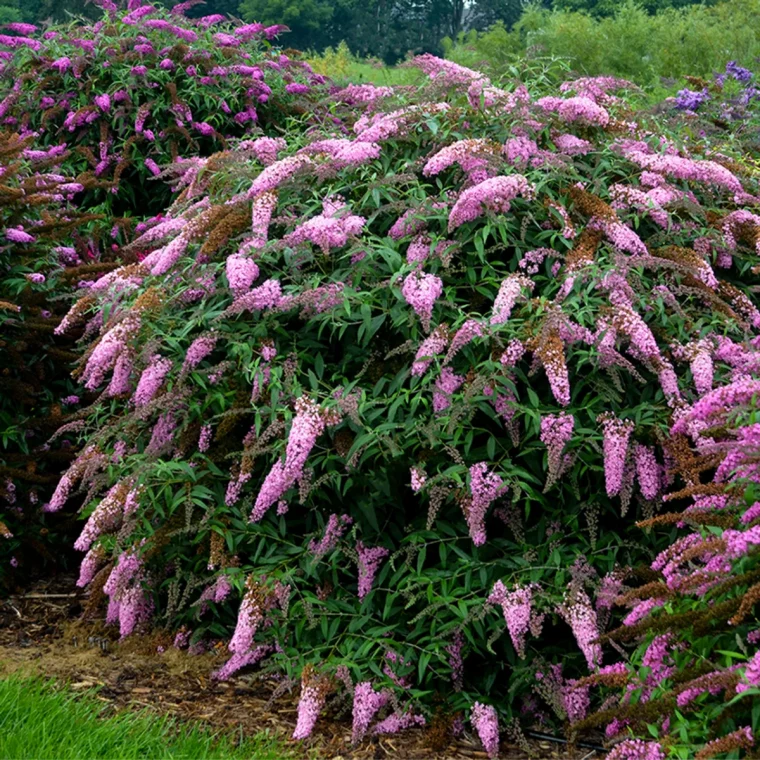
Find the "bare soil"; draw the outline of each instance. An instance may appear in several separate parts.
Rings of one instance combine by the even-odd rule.
[[[73,690],[95,690],[96,697],[117,709],[149,709],[181,719],[201,722],[213,729],[252,734],[266,729],[287,740],[295,725],[298,688],[282,693],[278,680],[253,673],[240,675],[222,683],[211,680],[209,675],[226,660],[225,650],[192,656],[171,646],[171,635],[160,632],[119,641],[115,633],[98,622],[82,621],[82,606],[87,596],[75,587],[74,578],[62,576],[35,584],[32,588],[0,601],[0,678],[12,675],[55,677]],[[487,758],[477,739],[467,733],[458,739],[439,727],[412,730],[388,737],[374,737],[353,748],[350,743],[350,713],[328,706],[327,715],[320,720],[308,744],[293,743],[295,749],[303,748],[304,757],[361,760],[436,758],[456,760]],[[555,742],[530,739],[523,748],[503,742],[500,755],[503,760],[554,759],[591,760],[604,754],[589,748],[571,748]]]

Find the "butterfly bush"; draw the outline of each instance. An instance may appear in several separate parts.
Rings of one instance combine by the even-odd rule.
[[[100,22],[77,21],[45,31],[31,24],[13,23],[0,36],[0,67],[7,87],[0,105],[3,157],[2,279],[0,283],[0,311],[13,346],[21,347],[21,353],[3,351],[2,367],[13,387],[1,390],[4,429],[13,424],[12,458],[2,457],[0,483],[9,470],[13,512],[0,518],[2,524],[13,523],[2,549],[14,557],[15,566],[29,569],[39,562],[65,560],[66,554],[30,546],[27,541],[55,544],[65,518],[39,526],[41,508],[48,502],[57,476],[47,468],[59,469],[76,456],[76,440],[64,434],[48,446],[47,438],[72,416],[61,412],[58,401],[74,390],[67,376],[75,356],[74,342],[82,332],[96,330],[97,318],[86,325],[80,308],[58,328],[71,292],[111,288],[111,279],[101,276],[117,268],[125,245],[141,234],[141,227],[161,228],[162,214],[173,190],[193,195],[193,179],[203,169],[205,158],[234,140],[248,137],[263,164],[282,145],[281,138],[261,136],[291,120],[296,131],[322,120],[325,111],[312,107],[310,119],[300,119],[306,103],[326,93],[325,82],[305,65],[271,49],[270,41],[279,29],[238,25],[224,17],[187,19],[183,4],[169,12],[146,4],[124,10],[110,3]],[[132,392],[139,376],[128,351],[117,351],[111,358],[99,355],[113,375],[106,394],[117,398]],[[192,243],[187,236],[167,235],[166,246],[148,262],[151,274],[167,273]],[[179,166],[195,168],[184,184],[147,181]],[[269,199],[264,195],[251,237],[254,245],[266,239],[265,212]],[[143,278],[134,275],[113,285],[122,291],[138,287]],[[155,443],[169,435],[171,417],[165,417]],[[145,251],[136,248],[124,260],[134,263],[144,258]],[[224,45],[212,35],[223,29],[230,33]],[[0,582],[4,583],[11,567],[1,561]],[[27,458],[36,471],[24,475]],[[91,373],[96,382],[99,370],[93,362]],[[12,323],[4,316],[15,311]]]
[[[75,346],[75,337],[57,338],[53,331],[66,312],[66,296],[76,288],[77,280],[93,272],[97,276],[118,266],[108,255],[102,255],[97,242],[109,234],[108,220],[93,216],[78,206],[77,199],[86,189],[95,193],[102,183],[91,170],[72,175],[64,145],[45,150],[36,135],[5,127],[0,134],[0,185],[2,189],[0,204],[0,333],[0,418],[5,432],[0,463],[0,588],[23,581],[35,566],[55,566],[64,553],[50,550],[61,538],[60,526],[44,514],[61,470],[76,458],[75,437],[64,435],[50,441],[51,435],[63,424],[74,422],[80,401],[69,374]]]
[[[132,362],[120,395],[99,394],[82,415],[88,454],[64,473],[54,506],[81,499],[88,519],[117,482],[140,490],[139,507],[117,527],[106,521],[88,548],[110,563],[125,554],[142,562],[112,599],[109,619],[132,631],[148,626],[148,603],[172,628],[191,630],[194,642],[226,641],[229,651],[217,679],[254,666],[301,684],[295,738],[313,736],[332,693],[353,698],[356,738],[426,724],[437,702],[471,719],[489,755],[497,752],[499,720],[567,721],[576,732],[597,713],[610,741],[636,741],[642,700],[623,694],[613,716],[605,705],[630,671],[608,639],[616,630],[630,642],[665,613],[675,593],[714,593],[729,566],[752,558],[758,536],[744,523],[725,527],[742,535],[710,533],[668,555],[669,537],[650,529],[643,540],[636,521],[664,520],[667,501],[696,497],[695,506],[668,525],[717,511],[728,482],[750,466],[741,457],[756,431],[733,437],[723,411],[749,404],[759,389],[755,233],[743,223],[730,226],[736,245],[727,254],[722,219],[756,204],[757,178],[706,142],[663,139],[652,116],[630,111],[623,82],[583,82],[541,102],[529,81],[495,84],[473,71],[427,55],[411,61],[429,75],[423,86],[368,98],[333,94],[333,121],[286,133],[282,144],[231,144],[212,158],[174,162],[164,175],[177,197],[120,250],[126,261],[74,306],[64,326],[85,323],[77,375],[93,394],[106,390],[122,357]],[[658,685],[635,670],[651,697],[672,678],[664,673],[689,653],[670,640],[647,656]],[[671,221],[640,211],[638,195],[619,192],[619,187],[674,189],[658,206]],[[695,702],[742,673],[724,668],[709,677]],[[660,554],[674,581],[647,586]],[[217,603],[200,597],[221,578],[230,586]],[[511,141],[519,136],[540,152],[524,162]],[[155,263],[182,237],[181,251],[158,270]],[[731,457],[714,483],[703,482],[724,460]],[[195,603],[180,609],[172,602],[184,594]]]
[[[664,500],[682,499],[681,508],[644,521],[644,527],[680,526],[679,536],[650,563],[656,579],[644,585],[630,581],[619,589],[618,603],[625,606],[635,599],[642,612],[608,634],[610,638],[631,649],[629,662],[622,662],[615,685],[624,691],[616,697],[612,685],[594,677],[589,680],[608,694],[607,708],[593,713],[577,724],[604,726],[609,736],[657,736],[658,742],[643,742],[642,738],[626,739],[615,748],[621,758],[645,746],[658,757],[691,755],[703,758],[754,746],[755,719],[752,715],[752,698],[758,694],[758,626],[754,606],[758,600],[757,571],[759,452],[754,410],[758,401],[756,381],[743,374],[680,409],[670,431],[683,446],[672,466],[683,487],[672,485]],[[706,471],[699,464],[707,457],[719,466]],[[630,694],[640,694],[637,705],[630,700]]]
[[[36,134],[40,149],[65,150],[71,173],[92,170],[106,183],[97,202],[111,204],[128,192],[137,213],[157,213],[170,197],[159,184],[146,182],[167,164],[192,156],[206,156],[225,146],[228,140],[268,130],[286,114],[301,110],[302,104],[325,92],[324,80],[305,64],[271,49],[268,41],[277,30],[237,25],[223,16],[209,22],[145,4],[131,11],[113,10],[105,20],[86,26],[78,22],[60,28],[54,36],[31,31],[36,37],[0,35],[0,46],[17,52],[3,64],[3,75],[14,93],[0,115],[1,124],[24,135]],[[315,122],[326,116],[312,109]]]

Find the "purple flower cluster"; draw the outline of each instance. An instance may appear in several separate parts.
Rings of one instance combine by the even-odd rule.
[[[104,594],[109,597],[108,609],[106,615],[106,624],[113,624],[119,621],[121,638],[131,634],[137,626],[149,620],[153,611],[153,601],[144,586],[145,577],[142,558],[132,549],[121,554],[103,587]]]
[[[247,197],[252,199],[262,194],[275,190],[290,178],[313,167],[313,161],[307,155],[297,154],[277,161],[266,167],[256,178],[247,192]]]
[[[586,659],[590,671],[594,671],[601,664],[602,654],[602,648],[598,641],[599,635],[599,627],[596,613],[587,594],[584,590],[575,588],[569,592],[564,602],[558,607],[558,611],[571,628],[578,644]]]
[[[518,195],[530,200],[534,194],[534,187],[520,173],[508,176],[499,176],[484,180],[478,184],[464,190],[460,195],[450,212],[448,228],[450,233],[466,222],[475,220],[485,211],[490,211],[496,213],[507,213],[511,207],[511,203]]]
[[[140,321],[138,316],[131,314],[105,333],[90,355],[82,373],[82,380],[87,390],[94,390],[99,387],[105,378],[106,373],[116,365],[118,359],[128,348],[128,341],[139,329]],[[55,331],[61,335],[71,323],[66,317]]]
[[[325,691],[318,682],[313,684],[306,682],[302,678],[302,688],[297,710],[297,724],[292,736],[293,739],[305,739],[310,736],[315,726],[325,701],[326,696]]]
[[[387,703],[389,699],[389,694],[387,690],[375,691],[370,681],[357,683],[354,690],[352,735],[351,740],[353,744],[360,742],[366,734],[375,716]]]
[[[402,295],[409,305],[413,308],[420,318],[426,332],[430,332],[430,324],[432,317],[433,305],[443,292],[443,281],[435,275],[415,271],[411,273],[404,279],[402,287]]]
[[[500,579],[495,584],[488,598],[489,602],[501,606],[509,634],[518,656],[523,659],[525,658],[525,639],[530,628],[532,607],[532,589],[528,587],[518,587],[509,592]]]
[[[499,291],[494,302],[493,312],[489,323],[494,326],[503,324],[507,322],[516,303],[523,295],[523,289],[527,289],[530,293],[536,285],[531,279],[520,274],[511,274],[501,282]]]
[[[99,570],[105,563],[105,552],[99,547],[93,547],[87,552],[80,565],[80,573],[76,585],[80,588],[86,587],[93,579]]]
[[[659,742],[649,742],[639,739],[626,739],[614,747],[607,756],[608,760],[665,760],[665,751]]]
[[[551,487],[562,474],[565,468],[563,457],[564,448],[572,437],[575,421],[573,415],[562,412],[558,414],[547,415],[541,418],[540,435],[540,440],[547,447],[548,459],[548,475],[546,487]]]
[[[251,649],[256,632],[264,620],[264,611],[261,604],[260,591],[256,584],[251,584],[239,608],[236,626],[228,645],[230,652],[241,655],[248,653]]]
[[[166,377],[172,369],[172,361],[155,353],[151,359],[149,364],[143,371],[141,375],[133,397],[133,401],[136,407],[144,406],[152,400],[163,384]]]
[[[283,242],[287,245],[293,247],[309,242],[320,248],[325,255],[331,250],[345,246],[350,238],[359,235],[367,221],[362,217],[345,212],[346,206],[342,201],[331,199],[323,201],[324,209],[322,213],[306,221],[283,238]]]
[[[547,111],[557,112],[561,120],[567,123],[573,123],[578,122],[582,124],[605,127],[609,124],[610,118],[608,111],[586,95],[580,95],[569,98],[563,98],[551,96],[542,98],[537,101],[537,105]]]
[[[448,343],[448,325],[438,325],[433,331],[421,344],[415,355],[414,361],[411,371],[412,376],[421,376],[426,373],[433,360],[433,357],[440,355],[445,350]]]
[[[634,422],[625,420],[621,420],[610,413],[603,413],[598,419],[603,429],[603,438],[604,460],[606,491],[608,496],[612,497],[619,494],[622,488],[628,453],[629,440],[634,428]]]
[[[425,485],[427,481],[427,475],[423,469],[419,467],[412,467],[410,470],[410,483],[413,493],[419,493]]]
[[[393,713],[375,725],[372,732],[375,735],[394,734],[406,730],[415,726],[424,726],[426,722],[424,716],[409,711],[403,714]]]
[[[304,396],[296,400],[296,414],[292,422],[286,450],[284,462],[278,459],[261,485],[250,519],[253,523],[260,521],[271,506],[280,500],[286,491],[302,477],[306,460],[317,439],[325,428],[325,419],[318,405]]]
[[[709,92],[706,87],[700,91],[696,91],[685,88],[678,92],[674,101],[675,107],[680,110],[689,111],[693,112],[698,110],[704,103],[710,100]]]
[[[472,705],[470,719],[472,724],[475,729],[490,760],[497,758],[499,753],[499,733],[498,718],[494,707],[476,702]]]
[[[636,443],[633,449],[637,476],[642,495],[647,499],[651,500],[656,498],[660,491],[662,486],[661,480],[661,466],[658,464],[653,447]]]
[[[95,540],[103,533],[115,530],[120,523],[123,516],[136,507],[137,492],[130,490],[128,484],[120,482],[111,488],[101,500],[96,508],[91,514],[80,535],[74,544],[74,548],[79,551],[88,551]]]
[[[252,284],[259,277],[259,268],[254,260],[239,253],[229,255],[226,261],[226,273],[228,282],[233,293],[237,296],[247,293]]]
[[[427,161],[422,171],[424,176],[436,176],[456,162],[469,177],[477,176],[482,181],[488,177],[482,175],[488,164],[487,158],[498,151],[498,146],[485,139],[471,139],[458,141],[440,150]]]
[[[698,160],[671,154],[660,154],[644,151],[638,145],[633,147],[621,146],[621,151],[625,157],[645,170],[674,177],[683,180],[721,187],[735,194],[742,194],[744,191],[740,181],[730,170],[711,160]]]
[[[349,526],[353,523],[353,519],[347,515],[331,514],[325,527],[324,533],[320,541],[312,540],[309,545],[309,551],[314,555],[315,559],[320,559],[335,548]]]
[[[486,541],[485,519],[486,513],[491,503],[503,494],[507,488],[499,475],[493,472],[488,472],[488,466],[486,462],[481,462],[469,467],[470,481],[470,497],[463,505],[470,535],[475,546],[482,546]]]
[[[465,378],[454,373],[452,369],[448,367],[444,367],[441,372],[435,383],[433,398],[433,408],[435,412],[443,412],[451,406],[451,395],[454,393],[463,385]]]
[[[205,335],[197,338],[192,342],[187,351],[183,365],[184,371],[195,369],[214,349],[218,340],[217,336],[211,335]]]
[[[448,364],[461,349],[476,338],[482,337],[484,333],[482,325],[474,319],[468,319],[455,334],[451,341],[448,351],[444,360],[444,365]]]
[[[376,574],[383,559],[389,555],[388,549],[381,547],[366,547],[362,541],[357,541],[356,548],[358,559],[358,567],[359,571],[358,580],[358,596],[360,600],[363,600],[371,590]]]
[[[360,140],[351,140],[343,138],[337,138],[318,141],[310,144],[300,151],[309,155],[321,155],[329,157],[328,166],[335,170],[361,165],[370,162],[379,157],[382,148],[376,143]]]

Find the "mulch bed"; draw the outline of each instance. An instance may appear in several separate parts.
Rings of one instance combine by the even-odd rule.
[[[168,645],[162,654],[156,650],[162,634],[132,637],[120,643],[112,629],[80,619],[86,595],[75,587],[74,578],[62,576],[36,583],[32,588],[0,601],[0,678],[13,674],[51,676],[66,682],[71,690],[97,689],[96,697],[117,709],[150,709],[179,718],[201,722],[216,730],[235,731],[250,735],[265,729],[286,739],[295,725],[298,688],[284,693],[277,679],[255,674],[243,674],[222,683],[211,680],[209,675],[223,663],[228,655],[223,651],[191,656]],[[426,758],[486,758],[478,740],[467,733],[459,739],[434,728],[412,730],[392,736],[370,738],[354,748],[350,743],[350,711],[330,711],[319,722],[312,738],[306,744],[294,743],[293,748],[304,747],[304,756],[337,759]],[[501,759],[510,760],[565,758],[569,760],[591,760],[605,754],[588,748],[571,748],[555,742],[529,739],[527,748],[502,743]]]

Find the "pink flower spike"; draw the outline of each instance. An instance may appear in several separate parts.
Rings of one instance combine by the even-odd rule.
[[[490,760],[494,760],[498,757],[499,751],[499,734],[498,719],[495,708],[490,705],[484,705],[476,701],[472,707],[470,720],[477,733]]]

